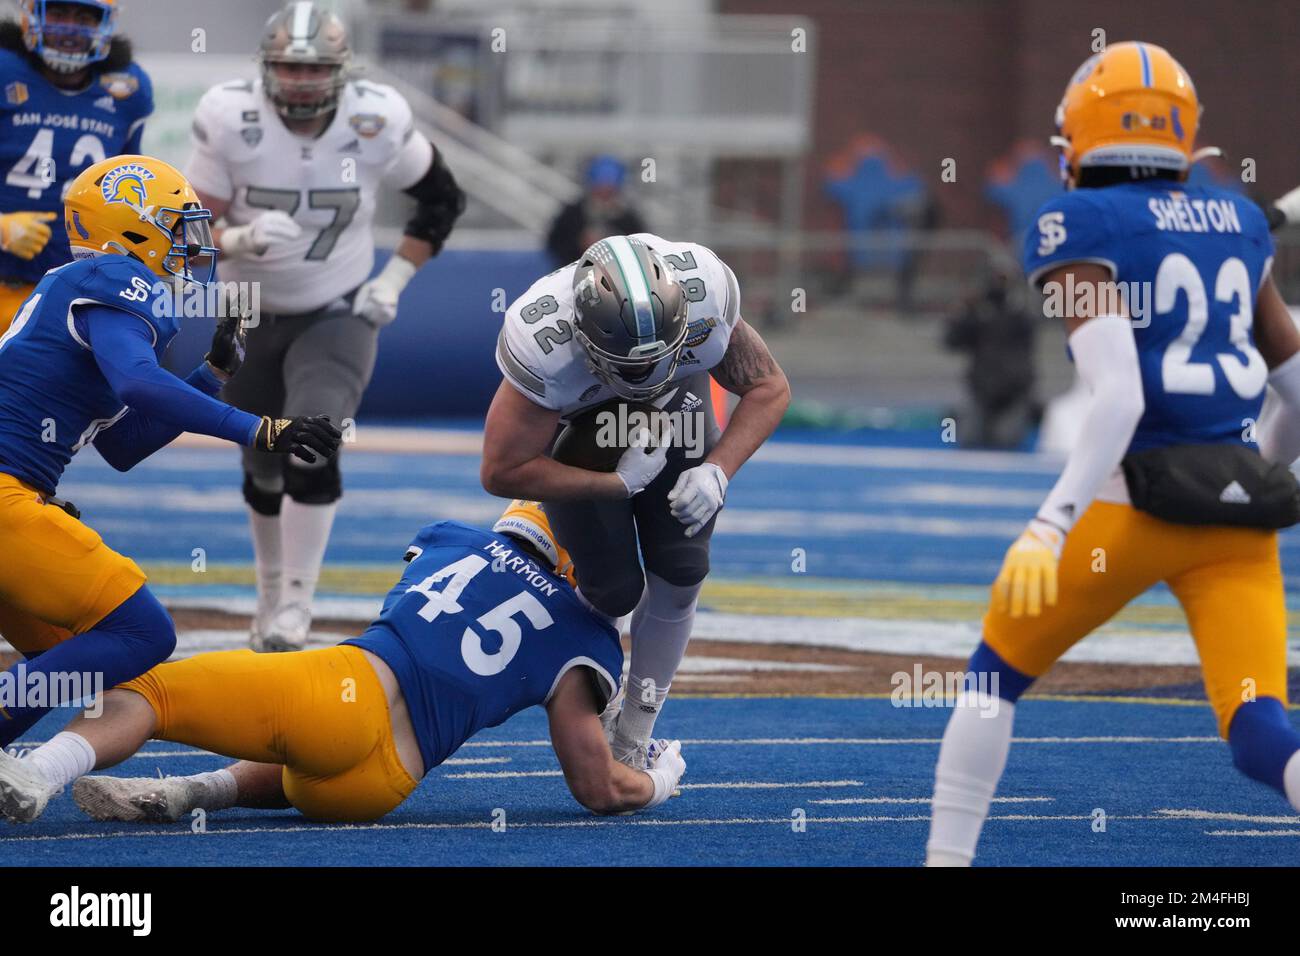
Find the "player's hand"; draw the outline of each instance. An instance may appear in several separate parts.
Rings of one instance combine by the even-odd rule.
[[[48,223],[56,219],[58,214],[50,212],[15,212],[7,214],[0,214],[0,248],[24,260],[30,260],[36,257],[47,245],[53,233]]]
[[[294,219],[282,210],[270,210],[260,214],[246,225],[226,227],[222,234],[221,251],[223,255],[234,258],[252,255],[262,255],[275,246],[291,241],[301,235],[302,228]]]
[[[680,781],[686,770],[686,763],[681,754],[681,745],[679,740],[655,739],[650,741],[647,750],[647,771],[654,783],[654,793],[645,808],[649,809],[661,804],[671,797],[677,789]]]
[[[666,427],[657,443],[647,428],[640,428],[631,438],[631,444],[621,457],[615,472],[626,487],[629,499],[639,493],[653,481],[664,468],[672,437],[672,430]]]
[[[1015,618],[1041,615],[1044,605],[1055,606],[1058,594],[1057,569],[1065,537],[1063,531],[1035,517],[1007,552],[1000,572],[993,586],[994,609]]]
[[[241,315],[234,314],[219,321],[213,337],[211,347],[205,359],[218,375],[228,381],[238,372],[244,360],[246,351],[246,332]]]
[[[329,420],[327,416],[307,416],[290,419],[275,419],[264,417],[255,437],[254,446],[258,450],[275,453],[292,454],[308,463],[315,463],[319,457],[328,460],[336,453],[343,435]]]
[[[379,275],[363,284],[358,290],[354,301],[353,312],[376,328],[381,328],[393,322],[397,315],[398,301],[402,292],[418,268],[403,256],[393,254]]]
[[[706,462],[682,472],[667,496],[673,516],[686,526],[685,537],[692,537],[701,530],[723,505],[729,481],[722,469],[714,463]]]

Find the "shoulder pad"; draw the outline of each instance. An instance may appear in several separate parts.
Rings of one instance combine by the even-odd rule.
[[[1091,262],[1108,266],[1114,274],[1118,272],[1118,253],[1109,225],[1113,215],[1101,190],[1080,189],[1065,193],[1050,200],[1041,207],[1025,237],[1023,248],[1023,268],[1030,282],[1036,285],[1043,274],[1058,265],[1074,262]]]

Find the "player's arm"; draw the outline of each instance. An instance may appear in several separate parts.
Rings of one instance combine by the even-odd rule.
[[[613,814],[658,806],[672,794],[685,769],[685,764],[680,755],[680,745],[675,742],[656,757],[649,771],[635,770],[614,760],[598,715],[600,706],[589,669],[575,666],[564,675],[547,705],[552,744],[571,792],[580,804],[597,814]]]
[[[718,443],[705,460],[718,465],[730,479],[777,428],[790,402],[790,387],[787,379],[760,335],[741,318],[737,318],[726,350],[720,364],[711,370],[712,377],[728,391],[740,398]]]
[[[121,403],[153,420],[183,430],[212,436],[271,452],[292,453],[311,463],[319,456],[332,457],[342,436],[325,418],[280,419],[260,418],[228,405],[171,374],[159,365],[153,350],[153,331],[142,318],[115,308],[97,304],[80,307],[96,363]]]
[[[185,430],[172,422],[158,420],[132,407],[122,418],[96,435],[93,443],[107,463],[120,472],[128,470],[177,438]],[[203,362],[183,380],[186,384],[214,398],[229,379],[238,371],[244,357],[244,331],[239,317],[232,315],[218,323],[211,347]]]
[[[400,295],[417,270],[440,252],[457,219],[464,211],[466,199],[442,156],[422,134],[411,129],[388,177],[417,202],[416,214],[407,222],[401,242],[379,274],[360,287],[354,302],[354,312],[379,328],[395,320]]]
[[[1065,537],[1092,501],[1101,485],[1119,466],[1145,408],[1140,366],[1128,315],[1101,314],[1087,309],[1065,317],[1069,345],[1079,376],[1090,392],[1081,430],[1060,477],[1027,528],[1009,550],[994,586],[994,605],[1014,617],[1040,615],[1043,605],[1057,603],[1056,571]],[[1072,301],[1083,305],[1116,301],[1103,287],[1112,284],[1111,270],[1099,264],[1075,262],[1056,267],[1043,275],[1042,284],[1050,288],[1054,282],[1075,290]]]
[[[1265,280],[1257,299],[1254,320],[1254,336],[1256,345],[1270,370],[1269,383],[1274,389],[1279,400],[1259,426],[1259,452],[1268,460],[1290,466],[1300,455],[1300,334],[1271,276]]]
[[[668,495],[672,514],[686,526],[685,535],[691,537],[698,533],[722,507],[730,479],[777,428],[789,404],[790,390],[788,380],[759,334],[737,315],[728,345],[721,362],[711,370],[712,377],[728,391],[741,397],[718,442],[702,464],[683,471]]]
[[[628,497],[629,489],[617,473],[602,473],[562,464],[548,457],[546,453],[560,420],[560,412],[546,408],[530,400],[508,381],[503,379],[487,413],[481,467],[481,480],[485,490],[499,497],[549,501],[592,499],[615,499]]]

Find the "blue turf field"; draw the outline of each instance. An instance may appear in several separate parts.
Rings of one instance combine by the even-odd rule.
[[[567,794],[547,744],[541,711],[526,713],[475,740],[427,778],[410,801],[375,828],[311,826],[287,812],[233,811],[212,817],[202,837],[183,826],[141,828],[90,823],[62,796],[40,823],[23,829],[0,824],[0,864],[194,864],[917,864],[922,858],[933,764],[947,711],[895,709],[884,699],[673,697],[659,727],[682,741],[689,768],[682,795],[653,814],[600,820],[583,813]],[[1034,700],[1018,709],[1017,734],[1035,740],[1015,746],[978,862],[992,864],[1300,864],[1300,821],[1274,793],[1235,774],[1204,704]],[[729,581],[765,580],[769,589],[816,580],[907,585],[921,594],[983,593],[1007,546],[1053,481],[1056,465],[1034,456],[969,454],[950,450],[789,441],[771,443],[734,483],[713,544],[714,575]],[[213,564],[247,565],[251,558],[233,450],[170,449],[123,477],[90,454],[80,456],[61,489],[113,546],[151,566],[176,570],[156,588],[166,598],[248,596],[246,583],[214,584],[188,570],[195,547]],[[333,566],[396,571],[403,547],[421,523],[445,517],[489,523],[501,506],[479,489],[475,455],[349,453],[344,469],[347,489],[326,561]],[[219,766],[219,760],[159,742],[115,773],[184,773]],[[1300,535],[1282,538],[1288,581],[1300,567]],[[60,727],[67,714],[49,716],[30,736],[40,740]],[[797,579],[790,569],[793,550],[806,553],[807,576]],[[797,808],[806,813],[806,832],[794,832],[790,823]],[[1093,810],[1107,814],[1105,833],[1093,832]],[[505,812],[505,833],[490,828],[497,807]],[[835,623],[831,611],[807,608],[819,621]],[[1157,612],[1169,599],[1157,594],[1147,600]]]
[[[207,833],[194,834],[187,824],[137,826],[90,823],[65,794],[35,826],[0,828],[0,865],[261,865],[492,865],[746,864],[751,865],[915,865],[923,857],[931,773],[946,713],[935,709],[899,710],[878,699],[700,699],[671,700],[663,719],[683,741],[689,767],[680,796],[650,815],[592,818],[570,800],[545,737],[542,712],[527,712],[459,751],[455,763],[433,771],[407,803],[376,826],[346,828],[309,824],[289,812],[236,810],[209,816]],[[1236,776],[1205,708],[1172,705],[1029,701],[1019,709],[1019,737],[982,843],[979,863],[1007,865],[1300,865],[1300,823],[1274,792]],[[155,744],[121,770],[135,774],[181,773],[214,768],[218,761],[168,744]],[[1093,832],[1093,813],[1099,808],[1107,814],[1105,832]],[[796,833],[791,823],[800,808],[806,814],[806,831]],[[490,827],[497,809],[504,810],[504,833]]]

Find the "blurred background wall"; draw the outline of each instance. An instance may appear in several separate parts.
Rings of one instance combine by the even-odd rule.
[[[1073,382],[1060,328],[1032,320],[1038,307],[1017,276],[1020,243],[1038,205],[1061,187],[1047,140],[1064,83],[1098,42],[1139,38],[1168,47],[1195,78],[1205,111],[1200,143],[1222,146],[1226,159],[1199,165],[1194,174],[1265,201],[1300,183],[1295,96],[1300,87],[1300,9],[1293,0],[1252,0],[1242,3],[1105,0],[1071,5],[1018,0],[567,0],[344,0],[332,4],[351,24],[358,61],[373,79],[398,86],[470,195],[470,207],[443,255],[422,272],[403,298],[400,320],[383,334],[379,369],[363,411],[384,417],[480,416],[498,379],[491,352],[504,304],[558,264],[553,226],[565,207],[605,208],[590,160],[599,155],[622,166],[615,206],[631,209],[650,231],[711,245],[733,266],[742,284],[742,312],[769,339],[795,385],[792,424],[936,439],[942,420],[978,404],[979,379],[1020,381],[1014,425],[962,441],[996,445],[1032,443],[1041,408]],[[183,164],[193,103],[208,85],[251,74],[260,26],[276,2],[171,0],[165,21],[143,0],[127,5],[122,23],[154,75],[160,108],[145,138],[150,151]],[[1294,236],[1281,236],[1277,272],[1290,296],[1300,298],[1300,260]],[[379,243],[391,248],[409,207],[399,195],[381,205]],[[197,329],[176,347],[178,366],[203,344]],[[623,220],[609,211],[579,232],[584,239]],[[1242,160],[1253,160],[1256,181],[1242,182]]]

